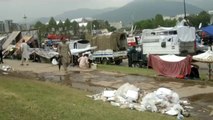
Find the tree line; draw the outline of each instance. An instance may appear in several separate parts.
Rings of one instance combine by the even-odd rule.
[[[157,14],[155,17],[155,18],[144,20],[139,21],[134,23],[135,26],[137,26],[137,29],[150,29],[158,27],[158,26],[169,27],[175,26],[177,22],[183,20],[181,19],[185,19],[183,18],[179,18],[178,20],[174,19],[163,19],[163,16],[161,14]],[[203,11],[198,14],[192,14],[188,16],[185,18],[186,20],[188,24],[188,25],[193,26],[197,28],[199,27],[200,23],[202,23],[202,27],[204,27],[208,25],[209,25],[210,19],[210,14],[209,14],[205,11]]]
[[[101,20],[97,20],[87,21],[87,25],[86,26],[82,26],[80,27],[78,23],[75,21],[71,22],[68,18],[63,22],[61,20],[57,23],[55,19],[52,17],[51,17],[47,25],[39,21],[34,25],[34,28],[38,29],[40,38],[45,38],[47,34],[53,33],[54,34],[62,34],[68,36],[82,36],[87,32],[92,32],[92,30],[106,29],[109,31],[114,31],[117,29],[114,27],[110,26],[109,22],[107,21]],[[171,27],[176,25],[177,21],[180,21],[184,18],[179,18],[178,20],[174,19],[164,19],[162,15],[161,14],[157,14],[154,18],[150,19],[143,20],[135,22],[134,25],[137,26],[137,30],[148,29],[150,29],[155,28],[160,26],[167,27]],[[208,25],[210,20],[210,15],[205,11],[203,11],[198,14],[193,14],[186,17],[186,19],[191,27],[192,26],[199,28],[198,27],[201,22],[203,27]]]

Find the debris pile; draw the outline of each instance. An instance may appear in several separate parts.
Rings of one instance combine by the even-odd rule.
[[[0,69],[0,71],[4,74],[9,74],[7,73],[15,70],[10,66],[8,65],[2,65]]]
[[[98,94],[87,96],[93,98],[94,100],[98,100],[107,101],[111,103],[111,105],[120,107],[121,108],[125,108],[134,109],[139,111],[143,111],[160,112],[160,113],[174,116],[177,115],[178,117],[183,116],[187,117],[190,115],[189,114],[186,109],[187,109],[186,105],[190,104],[186,101],[184,101],[180,100],[179,95],[175,92],[167,88],[160,88],[155,91],[150,93],[146,93],[145,91],[141,90],[135,86],[128,83],[125,83],[116,90],[108,90],[106,89],[102,92]]]

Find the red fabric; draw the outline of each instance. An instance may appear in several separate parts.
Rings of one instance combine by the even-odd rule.
[[[188,74],[190,74],[191,70],[191,65],[192,57],[190,56],[188,56],[184,59],[178,62],[171,62],[165,61],[161,59],[160,58],[159,56],[155,55],[149,55],[148,62],[148,66],[152,67],[159,75],[167,76],[169,77],[186,76]]]
[[[60,39],[61,37],[61,36],[54,34],[48,34],[47,38],[50,39]]]

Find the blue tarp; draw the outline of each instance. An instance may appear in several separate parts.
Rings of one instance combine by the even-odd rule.
[[[202,30],[211,36],[213,36],[213,25],[212,25],[205,27],[201,28]]]

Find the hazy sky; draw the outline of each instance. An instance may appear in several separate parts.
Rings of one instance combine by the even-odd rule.
[[[80,8],[92,8],[97,9],[102,8],[113,7],[117,7],[122,6],[134,0],[0,0],[0,20],[11,19],[12,19],[15,21],[24,21],[23,17],[25,14],[28,18],[29,19],[35,18],[44,17],[54,16],[62,13],[66,11],[72,10]]]

